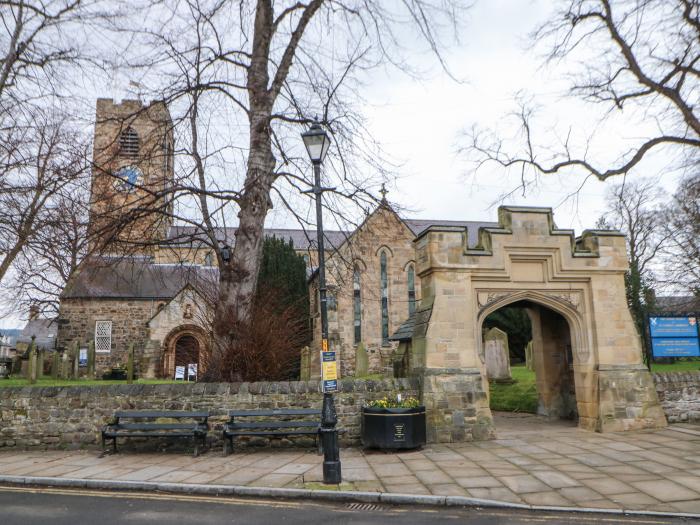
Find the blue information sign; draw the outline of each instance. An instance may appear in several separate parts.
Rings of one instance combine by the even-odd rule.
[[[650,333],[652,338],[657,337],[689,337],[698,338],[697,318],[693,316],[687,316],[685,317],[650,317],[649,320]]]
[[[693,316],[670,316],[668,317],[649,317],[649,329],[651,337],[652,352],[654,357],[700,357],[700,339],[698,330],[697,317]]]
[[[652,338],[652,344],[653,352],[655,357],[700,357],[700,344],[698,338],[672,338]]]

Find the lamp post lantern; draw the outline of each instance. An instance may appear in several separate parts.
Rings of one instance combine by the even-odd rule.
[[[322,367],[327,356],[332,356],[328,344],[328,324],[325,269],[325,254],[322,215],[322,194],[327,188],[321,187],[320,169],[330,145],[330,138],[316,121],[308,130],[301,135],[313,166],[314,172],[314,185],[311,191],[315,195],[316,207],[319,288],[321,323],[321,351]],[[334,388],[330,387],[327,381],[323,381],[323,403],[321,419],[321,439],[324,453],[323,472],[324,483],[331,484],[339,484],[341,480],[341,466],[339,454],[337,423],[337,416],[334,404],[333,391],[337,389],[337,379]]]

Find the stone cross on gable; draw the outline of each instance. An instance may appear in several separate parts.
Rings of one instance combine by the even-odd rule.
[[[386,188],[384,183],[382,183],[381,188],[379,191],[379,192],[382,196],[381,202],[385,204],[388,202],[386,198],[388,191]]]

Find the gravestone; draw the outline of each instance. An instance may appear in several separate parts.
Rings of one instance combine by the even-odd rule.
[[[357,344],[355,355],[355,377],[362,377],[368,375],[369,361],[367,352],[363,342]]]
[[[530,371],[534,371],[534,365],[533,344],[532,340],[526,345],[525,352],[526,364],[526,368]]]
[[[488,379],[499,380],[512,380],[511,374],[508,341],[507,334],[501,330],[494,327],[487,331],[485,337],[485,360]]]
[[[309,381],[311,378],[311,352],[309,347],[305,346],[301,351],[300,360],[300,381]]]

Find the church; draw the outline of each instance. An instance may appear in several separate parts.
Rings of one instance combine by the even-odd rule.
[[[193,361],[204,366],[208,343],[207,321],[210,313],[205,311],[203,297],[217,282],[216,257],[197,243],[193,226],[173,225],[166,212],[129,216],[129,224],[119,224],[132,208],[167,211],[170,205],[165,194],[174,177],[172,122],[167,107],[159,101],[148,105],[131,99],[116,103],[109,99],[97,99],[96,111],[90,229],[93,239],[106,239],[101,258],[87,262],[63,292],[59,310],[58,349],[64,349],[94,341],[98,371],[125,364],[129,344],[135,344],[138,372],[145,377],[174,377],[175,368]],[[384,200],[355,231],[326,231],[329,315],[331,345],[341,352],[341,375],[354,375],[356,347],[361,344],[369,359],[368,373],[382,373],[389,370],[397,344],[389,337],[414,311],[420,299],[420,282],[415,270],[413,239],[431,225],[465,227],[475,239],[478,228],[496,224],[475,222],[414,220],[399,217]],[[290,241],[308,265],[314,333],[320,332],[320,316],[314,267],[317,257],[314,230],[268,229],[265,234]],[[232,244],[235,232],[234,227],[219,229],[220,242]],[[311,349],[321,348],[316,334]],[[111,236],[113,226],[119,226],[119,235]],[[149,192],[142,192],[133,186],[146,187]]]
[[[649,372],[643,364],[641,342],[626,304],[624,274],[628,267],[624,234],[613,231],[586,230],[580,235],[557,227],[550,208],[502,206],[494,222],[419,220],[400,217],[384,199],[356,230],[326,232],[330,346],[339,353],[341,378],[372,373],[391,375],[393,369],[418,379],[428,418],[428,440],[434,443],[492,438],[494,432],[485,367],[483,329],[486,316],[506,306],[523,307],[530,319],[540,413],[555,417],[575,412],[581,428],[602,431],[660,427],[666,424]],[[59,307],[58,347],[65,349],[94,340],[98,370],[125,364],[129,344],[135,345],[137,368],[142,377],[173,377],[177,367],[195,363],[204,368],[209,344],[209,313],[204,299],[217,282],[216,258],[192,234],[192,227],[173,224],[166,213],[140,213],[114,236],[104,234],[124,216],[124,210],[169,210],[169,191],[174,178],[172,121],[163,102],[97,100],[90,227],[95,237],[112,246],[138,239],[140,249],[111,258],[105,249],[101,260],[90,260],[66,287]],[[319,308],[314,231],[271,229],[265,235],[292,240],[295,250],[307,260],[313,333],[307,378],[318,378],[320,339]],[[235,227],[218,230],[221,243],[233,243]]]

